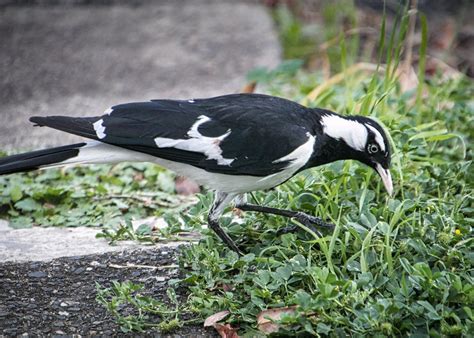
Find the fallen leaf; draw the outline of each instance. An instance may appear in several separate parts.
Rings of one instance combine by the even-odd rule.
[[[401,88],[401,92],[403,93],[414,90],[418,87],[419,81],[416,73],[413,68],[414,67],[409,66],[411,67],[400,67],[397,72],[398,74],[398,78]]]
[[[230,326],[232,325],[228,324],[218,324],[218,323],[214,325],[214,327],[220,335],[223,338],[239,338],[238,334],[237,333],[237,329]]]
[[[200,192],[200,187],[197,183],[186,177],[182,176],[178,176],[175,181],[175,189],[177,194],[182,195],[191,195]]]
[[[209,289],[212,290],[222,290],[226,292],[231,291],[235,288],[234,287],[233,285],[220,282],[219,282],[213,287]]]
[[[205,319],[204,326],[205,327],[213,326],[215,328],[222,338],[239,338],[238,334],[237,333],[237,329],[232,327],[230,324],[223,324],[217,323],[229,315],[231,313],[227,310],[226,310],[218,312],[212,315]]]
[[[270,309],[265,310],[261,312],[257,315],[257,322],[259,330],[267,334],[273,333],[279,331],[279,324],[273,322],[281,319],[282,315],[287,314],[291,314],[295,312],[295,305],[290,307],[286,307]]]
[[[243,215],[243,211],[241,209],[237,208],[233,208],[232,211],[233,214],[238,217],[242,217]]]
[[[204,323],[204,327],[213,326],[218,322],[220,321],[229,315],[231,313],[227,310],[223,310],[225,311],[221,311],[212,315],[207,318],[206,319]]]
[[[240,91],[240,93],[253,93],[255,91],[257,83],[254,81],[247,83]]]

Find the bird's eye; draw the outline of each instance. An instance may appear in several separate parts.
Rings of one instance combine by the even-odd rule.
[[[368,147],[368,151],[370,154],[377,153],[379,151],[379,147],[375,144],[370,144]]]

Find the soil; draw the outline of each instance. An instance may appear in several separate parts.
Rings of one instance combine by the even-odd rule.
[[[96,282],[107,288],[114,281],[130,281],[144,285],[144,293],[159,299],[165,299],[168,279],[178,277],[176,258],[180,248],[149,249],[106,253],[105,254],[60,258],[47,262],[30,262],[24,263],[8,262],[0,263],[0,336],[39,335],[114,335],[122,332],[112,316],[96,300]],[[217,336],[213,329],[205,329],[201,326],[185,326],[168,336]],[[185,290],[177,290],[178,299],[186,296]],[[147,330],[143,334],[158,334],[156,330]],[[154,269],[149,266],[168,267],[164,269]]]

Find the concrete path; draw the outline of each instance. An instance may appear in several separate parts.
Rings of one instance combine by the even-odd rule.
[[[40,261],[48,261],[62,257],[78,256],[94,254],[100,254],[108,252],[119,252],[127,250],[135,250],[140,248],[144,248],[144,246],[132,241],[120,241],[113,245],[109,245],[105,239],[98,239],[94,237],[101,231],[96,228],[79,227],[75,228],[57,228],[53,227],[47,228],[36,227],[27,229],[14,229],[8,226],[8,222],[0,219],[0,262],[13,261],[17,262]],[[168,243],[158,243],[153,245],[154,249],[162,250],[171,249],[187,243],[183,242],[170,242]]]
[[[117,5],[105,6],[14,6],[1,8],[0,16],[0,151],[38,148],[79,141],[80,138],[46,128],[33,128],[27,117],[34,115],[98,115],[111,105],[132,101],[140,101],[155,98],[183,98],[204,97],[237,92],[245,83],[246,73],[257,66],[274,67],[279,63],[280,49],[270,16],[264,7],[243,1],[182,0],[178,1],[134,1],[134,6]],[[130,244],[111,247],[103,240],[95,239],[96,229],[47,229],[39,228],[19,230],[8,229],[3,221],[0,225],[0,261],[48,260],[56,257],[81,255],[127,249]]]

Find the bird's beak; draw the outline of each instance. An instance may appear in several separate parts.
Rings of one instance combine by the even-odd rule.
[[[393,187],[391,175],[389,169],[385,169],[379,164],[376,165],[376,170],[380,176],[387,191],[390,197],[392,195],[393,191]]]

